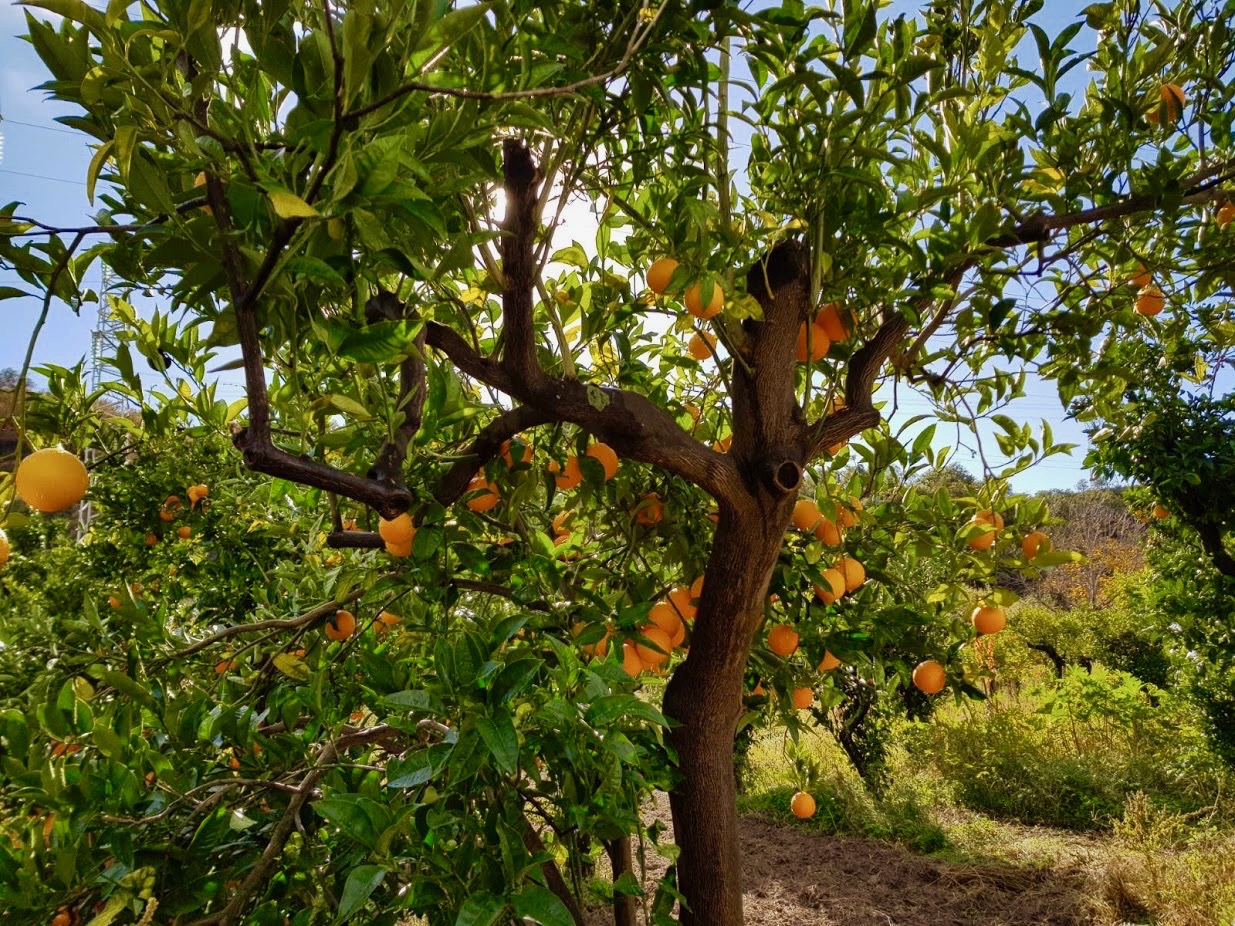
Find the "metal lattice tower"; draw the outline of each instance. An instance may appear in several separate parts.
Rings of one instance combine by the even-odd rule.
[[[99,298],[99,308],[95,327],[92,333],[92,353],[90,371],[90,386],[92,391],[98,389],[102,383],[104,371],[107,364],[104,358],[106,353],[117,348],[119,341],[119,333],[124,325],[112,312],[106,293],[111,280],[111,269],[105,266],[102,269],[102,277]]]

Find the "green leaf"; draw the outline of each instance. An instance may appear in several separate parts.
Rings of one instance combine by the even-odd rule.
[[[0,286],[0,300],[25,297],[31,295],[22,290],[14,287],[6,286]]]
[[[366,408],[355,400],[349,397],[337,394],[332,394],[326,397],[328,405],[347,415],[364,420],[368,420],[373,417]]]
[[[283,675],[296,681],[303,682],[308,680],[312,675],[310,667],[299,657],[292,653],[283,652],[275,655],[272,660],[274,667]]]
[[[621,718],[636,720],[642,720],[667,727],[668,722],[664,716],[652,706],[632,695],[626,694],[618,694],[604,697],[594,701],[588,710],[586,717],[589,724],[600,727],[611,725],[615,721]]]
[[[506,906],[502,899],[485,892],[480,892],[471,896],[460,910],[455,922],[455,926],[492,926],[504,912]]]
[[[154,163],[144,149],[138,148],[134,153],[127,179],[127,189],[138,202],[150,209],[161,214],[171,214],[175,207],[163,170]]]
[[[353,869],[349,874],[344,886],[338,909],[338,923],[348,919],[358,911],[381,883],[386,873],[382,867],[375,865],[362,865]]]
[[[537,884],[529,884],[518,894],[512,898],[511,903],[515,915],[545,926],[574,926],[574,920],[569,911],[561,901],[547,888]]]
[[[45,10],[56,14],[85,26],[97,35],[103,35],[107,28],[103,15],[82,0],[21,0],[21,4]]]
[[[344,338],[337,351],[340,356],[358,362],[379,364],[402,359],[416,352],[415,341],[423,326],[423,322],[418,320],[391,320],[376,323],[348,333]]]
[[[483,20],[493,3],[485,2],[452,11],[437,21],[417,45],[417,50],[428,48],[435,49],[444,49],[450,46]]]
[[[518,768],[518,737],[510,713],[500,709],[491,717],[481,717],[476,720],[477,730],[493,756],[499,769],[506,774],[513,774]]]
[[[377,835],[389,825],[390,813],[384,806],[371,798],[351,793],[342,793],[316,801],[312,806],[314,811],[355,841],[371,849],[376,843]]]
[[[271,190],[266,193],[275,212],[281,219],[306,218],[317,218],[321,215],[310,205],[294,193],[278,190]]]

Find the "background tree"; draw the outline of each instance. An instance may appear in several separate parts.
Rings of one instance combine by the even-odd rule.
[[[76,793],[40,784],[23,800],[79,814],[54,847],[25,864],[22,903],[38,907],[41,864],[89,899],[81,833],[108,843],[125,864],[101,890],[118,909],[150,907],[149,853],[203,854],[236,876],[160,885],[174,910],[216,924],[279,908],[283,859],[321,877],[295,885],[303,913],[404,908],[447,922],[492,922],[510,914],[556,924],[575,916],[527,810],[538,807],[551,831],[611,841],[638,830],[638,797],[673,773],[671,801],[679,858],[658,910],[682,896],[681,922],[728,926],[742,922],[732,754],[745,686],[756,672],[780,692],[809,679],[827,648],[895,689],[926,654],[950,665],[973,634],[956,609],[1011,598],[993,587],[1000,564],[1025,564],[1018,537],[1044,514],[1018,505],[988,550],[975,510],[1002,508],[998,483],[969,501],[907,493],[855,511],[871,486],[836,476],[855,453],[871,480],[937,453],[934,432],[889,431],[879,385],[921,389],[950,423],[994,422],[1007,476],[1059,447],[998,411],[1025,383],[1006,363],[1039,364],[1069,397],[1088,387],[1094,338],[1152,326],[1132,309],[1173,305],[1167,339],[1207,322],[1186,310],[1218,289],[1232,252],[1209,212],[1231,197],[1229,10],[1183,2],[1148,15],[1133,1],[1096,5],[1054,37],[1033,23],[1035,0],[967,0],[933,5],[918,19],[881,17],[877,2],[744,9],[560,2],[469,6],[264,3],[95,9],[51,0],[59,28],[30,19],[30,39],[53,74],[47,92],[82,109],[70,122],[98,142],[86,187],[104,204],[96,225],[53,229],[6,207],[0,258],[46,298],[77,302],[84,268],[104,259],[121,281],[108,298],[132,330],[113,361],[147,428],[233,426],[242,457],[340,550],[382,550],[382,537],[344,524],[414,513],[416,538],[395,553],[354,552],[337,578],[305,586],[330,598],[290,618],[291,576],[270,582],[272,618],[207,630],[191,608],[189,624],[137,621],[125,658],[91,655],[49,677],[42,711],[8,713],[5,739],[32,783],[57,762],[118,778],[114,787]],[[669,662],[663,754],[659,713],[634,695],[618,650],[586,665],[563,632],[581,623],[579,643],[598,646],[609,627],[655,664],[664,648],[645,621],[653,601],[705,573],[686,658]],[[195,792],[208,755],[200,731],[276,763],[256,780],[271,813],[232,829],[236,805],[197,834]],[[786,531],[805,481],[824,518],[855,522],[843,548],[874,580],[827,604],[813,594],[840,545]],[[400,661],[330,622],[336,608],[352,601],[373,619],[400,600],[415,617],[415,649]],[[171,665],[255,633],[250,675],[187,673],[187,693]],[[239,348],[248,407],[216,401],[206,371],[221,350]],[[552,234],[575,196],[599,214],[596,240],[553,250]],[[795,623],[802,651],[785,660],[765,647],[764,622]],[[932,589],[916,583],[915,562],[944,548],[956,567]],[[562,493],[582,483],[569,541],[551,539]],[[172,790],[153,801],[117,769],[149,766]],[[151,321],[139,320],[128,300],[148,287],[167,299]],[[135,349],[173,389],[151,397],[133,365]],[[752,126],[744,186],[734,180],[738,120]],[[89,730],[99,745],[67,757],[47,742]],[[1063,76],[1085,62],[1093,81],[1081,94],[1064,90]],[[662,254],[679,262],[650,288],[638,278]],[[300,634],[327,621],[328,642],[298,655]],[[331,826],[298,831],[306,803]],[[605,463],[598,441],[624,460],[614,480]],[[1033,41],[1031,68],[1013,62],[1020,41]],[[1094,51],[1069,48],[1084,29]],[[534,445],[525,470],[518,437]]]

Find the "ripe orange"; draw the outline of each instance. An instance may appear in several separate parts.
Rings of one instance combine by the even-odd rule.
[[[840,558],[837,565],[844,577],[846,592],[854,592],[864,584],[866,577],[866,572],[862,563],[854,558],[845,556]]]
[[[756,685],[751,692],[752,696],[761,696],[766,695],[766,690],[760,680]]]
[[[340,641],[347,639],[356,631],[356,617],[348,610],[338,609],[333,618],[329,619],[324,626],[325,634],[329,640]]]
[[[1160,288],[1154,284],[1150,284],[1139,290],[1135,306],[1135,311],[1145,317],[1154,317],[1163,311],[1166,301],[1165,296]]]
[[[399,546],[411,544],[415,534],[415,525],[410,515],[406,512],[399,515],[393,520],[379,519],[378,532],[380,536],[387,545],[395,545]]]
[[[1026,559],[1032,559],[1037,556],[1039,552],[1047,552],[1050,548],[1050,542],[1048,536],[1044,533],[1040,531],[1034,531],[1026,535],[1022,542],[1022,551]]]
[[[692,601],[693,596],[690,587],[681,586],[675,588],[669,592],[668,597],[669,604],[682,619],[683,621],[690,622],[694,620],[696,612],[696,608]]]
[[[718,453],[728,453],[732,445],[733,435],[730,434],[713,442],[712,446]]]
[[[700,575],[690,586],[690,591],[692,598],[697,599],[701,597],[704,583],[704,576]]]
[[[1157,124],[1160,119],[1160,111],[1164,110],[1168,123],[1174,123],[1179,119],[1187,100],[1185,92],[1178,84],[1170,83],[1162,83],[1159,88],[1159,102],[1154,104],[1146,115],[1151,123]]]
[[[343,520],[342,527],[344,531],[357,531],[357,521],[353,518]]]
[[[23,459],[17,469],[15,483],[16,495],[30,507],[44,513],[58,512],[77,504],[89,488],[89,475],[84,465],[74,454],[57,447],[38,450]]]
[[[843,342],[849,337],[849,330],[845,320],[842,316],[840,304],[835,302],[824,306],[820,311],[815,320],[815,326],[822,328],[832,342]]]
[[[942,665],[934,660],[926,660],[919,664],[913,671],[913,683],[919,690],[928,695],[932,695],[941,691],[946,684],[946,673]]]
[[[816,803],[812,796],[805,792],[799,791],[794,794],[791,800],[790,808],[795,817],[802,819],[807,819],[813,816],[816,811]]]
[[[610,446],[604,443],[598,442],[590,445],[586,451],[586,455],[598,461],[603,466],[605,481],[612,479],[617,473],[619,466],[619,461],[617,455]]]
[[[816,595],[825,605],[829,605],[843,597],[846,591],[845,575],[838,569],[834,567],[823,571],[821,577],[822,584],[815,584],[814,589]]]
[[[382,636],[403,621],[400,616],[383,610],[378,616],[374,626],[375,632]]]
[[[156,546],[159,542],[159,537],[152,532],[148,532],[144,539],[147,546]]]
[[[690,356],[699,361],[704,361],[715,354],[716,337],[708,332],[697,332],[688,340],[687,349]]]
[[[723,307],[724,301],[724,295],[723,290],[719,284],[714,281],[710,285],[711,290],[709,298],[705,305],[703,297],[703,286],[699,283],[692,284],[685,293],[684,304],[689,313],[700,319],[710,319],[719,313]]]
[[[191,503],[191,508],[195,508],[197,503],[209,495],[209,487],[205,484],[196,484],[188,488],[187,493]]]
[[[645,666],[652,667],[659,666],[668,659],[668,655],[672,652],[673,646],[670,636],[654,624],[648,624],[640,629],[640,634],[649,643],[636,643],[636,653]]]
[[[239,662],[235,659],[225,659],[217,662],[214,668],[215,674],[225,674],[230,671],[234,671],[238,666]]]
[[[1152,510],[1153,517],[1157,519],[1166,519],[1171,516],[1169,510],[1160,503],[1157,503]]]
[[[838,526],[844,528],[850,528],[857,525],[860,513],[865,509],[861,500],[855,496],[849,496],[847,503],[838,504],[837,519]]]
[[[977,512],[975,516],[975,520],[992,525],[996,531],[1000,531],[1004,528],[1005,524],[1004,520],[999,513],[988,509],[984,509]]]
[[[671,642],[680,632],[684,637],[684,629],[683,618],[670,603],[661,602],[654,605],[647,615],[651,624],[662,630]]]
[[[583,475],[578,463],[577,457],[572,455],[568,457],[564,469],[555,461],[551,461],[548,467],[549,471],[555,475],[555,483],[558,489],[565,491],[575,488],[583,481]]]
[[[1130,282],[1139,289],[1150,285],[1153,281],[1153,276],[1142,264],[1138,264],[1137,269],[1130,278]]]
[[[607,627],[605,632],[599,641],[587,644],[580,644],[580,650],[587,657],[597,656],[602,659],[607,655],[610,635]],[[581,621],[574,624],[572,628],[572,637],[579,637],[589,626],[588,622]]]
[[[387,542],[385,545],[385,549],[388,554],[397,558],[405,558],[411,555],[412,543],[409,539],[408,543],[402,544]]]
[[[564,510],[555,515],[552,521],[552,530],[555,537],[569,536],[571,532],[569,527],[566,526],[566,521],[574,514],[573,510]]]
[[[477,475],[469,484],[466,491],[478,493],[465,503],[470,510],[477,512],[486,512],[497,506],[500,500],[500,496],[497,484],[486,481],[483,475]]]
[[[177,534],[180,539],[185,540],[189,539],[191,535],[191,528],[186,525],[182,525],[177,530]]]
[[[663,503],[656,493],[649,493],[643,497],[637,506],[634,513],[636,523],[646,526],[655,525],[663,519],[664,511]]]
[[[1219,228],[1224,228],[1232,222],[1235,218],[1235,202],[1226,202],[1218,208],[1215,217],[1216,223]]]
[[[648,269],[646,277],[648,288],[658,295],[664,293],[679,265],[678,261],[667,257],[656,260]]]
[[[818,506],[814,500],[802,498],[796,502],[793,510],[792,519],[793,526],[799,530],[804,531],[813,530],[819,523],[822,517]]]
[[[823,517],[815,528],[815,535],[818,540],[829,546],[836,546],[841,544],[842,540],[842,534],[836,523]]]
[[[788,624],[778,624],[771,628],[768,637],[769,648],[777,655],[784,657],[789,657],[798,649],[800,635]]]
[[[0,567],[3,567],[9,560],[11,549],[8,539],[4,531],[0,529]]]
[[[971,620],[979,636],[998,633],[1005,628],[1007,623],[1006,614],[1003,608],[998,606],[979,606],[972,611]]]
[[[817,668],[818,672],[827,672],[833,670],[841,665],[841,661],[829,651],[825,650],[824,656]]]
[[[808,327],[807,323],[803,322],[800,327],[797,339],[795,355],[798,363],[807,363],[809,348],[809,358],[811,362],[818,362],[826,356],[830,348],[830,340],[826,332],[817,323]]]
[[[802,710],[810,707],[814,700],[814,693],[812,689],[808,687],[798,687],[793,689],[791,696],[791,700],[794,708],[798,710]]]
[[[513,458],[512,449],[512,440],[507,440],[501,445],[500,454],[508,468],[514,468],[516,464]],[[522,447],[520,458],[520,464],[529,464],[532,460],[532,449],[530,445],[520,440],[516,442]]]
[[[968,523],[969,525],[980,524],[987,528],[984,533],[974,536],[968,541],[969,546],[976,551],[982,551],[989,550],[994,544],[996,537],[996,531],[990,525],[985,522],[981,522],[976,519],[971,519]]]
[[[636,647],[634,643],[630,641],[623,642],[623,668],[631,677],[636,677],[646,668],[639,656]]]

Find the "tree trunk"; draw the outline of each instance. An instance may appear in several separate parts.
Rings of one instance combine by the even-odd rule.
[[[620,877],[626,873],[633,873],[633,863],[630,837],[626,836],[618,840],[606,841],[604,845],[610,861],[615,885]],[[613,910],[615,926],[636,926],[637,905],[635,897],[615,890],[613,897]]]
[[[734,735],[742,709],[743,679],[747,654],[763,615],[768,582],[777,559],[792,502],[776,504],[768,517],[749,510],[743,518],[722,510],[687,660],[676,670],[665,692],[664,709],[675,725],[668,738],[677,753],[680,781],[670,796],[675,840],[681,851],[677,868],[677,886],[687,900],[679,918],[682,926],[740,926],[744,923],[734,768]]]
[[[546,861],[540,865],[548,887],[567,909],[576,926],[584,926],[584,919],[582,911],[573,893],[553,861]],[[524,846],[533,855],[545,853],[546,848],[538,833],[525,817],[523,837]]]

